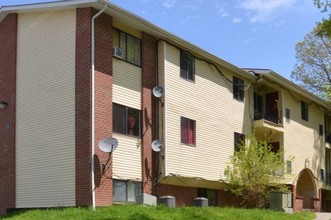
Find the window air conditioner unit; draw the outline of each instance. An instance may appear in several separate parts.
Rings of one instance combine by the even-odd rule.
[[[118,57],[116,58],[124,59],[124,50],[122,48],[114,47],[113,50],[113,56]]]

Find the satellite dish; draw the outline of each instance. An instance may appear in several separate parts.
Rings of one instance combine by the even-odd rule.
[[[151,146],[153,150],[153,151],[158,152],[163,148],[163,144],[162,141],[161,141],[158,139],[157,139],[153,141]]]
[[[159,98],[164,95],[164,91],[163,87],[159,86],[155,86],[153,89],[153,95],[158,98]]]
[[[101,151],[110,153],[111,152],[112,152],[117,148],[118,144],[118,140],[114,138],[110,137],[106,138],[105,138],[99,141],[98,146]]]

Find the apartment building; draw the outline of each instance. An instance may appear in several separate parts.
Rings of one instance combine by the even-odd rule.
[[[143,19],[105,0],[72,0],[47,3],[1,7],[0,12],[0,139],[0,215],[12,209],[69,206],[103,206],[126,202],[136,202],[136,194],[145,193],[159,197],[169,195],[176,197],[176,206],[191,206],[195,197],[206,197],[214,207],[234,204],[231,195],[224,191],[223,172],[238,142],[254,132],[262,140],[266,134],[273,134],[271,144],[275,150],[284,149],[285,157],[295,156],[293,160],[289,162],[283,182],[291,187],[293,209],[297,211],[305,209],[331,210],[330,180],[331,166],[330,149],[331,109],[328,104],[270,70],[260,69],[242,69],[215,56],[165,31]],[[110,153],[100,150],[99,142],[110,137],[118,142],[117,148]],[[151,144],[156,140],[160,140],[159,149],[154,151]],[[155,88],[162,89],[155,95]]]
[[[322,210],[326,211],[330,210],[329,198],[330,188],[329,178],[330,166],[330,160],[328,154],[330,146],[328,138],[329,134],[329,119],[330,109],[329,105],[317,97],[270,70],[258,69],[245,69],[255,73],[258,78],[257,82],[254,86],[253,99],[254,106],[253,123],[257,137],[261,139],[267,134],[272,134],[272,139],[270,143],[275,151],[279,149],[283,149],[285,154],[284,159],[290,158],[292,160],[287,162],[285,181],[292,188],[293,210],[312,209],[318,211]]]

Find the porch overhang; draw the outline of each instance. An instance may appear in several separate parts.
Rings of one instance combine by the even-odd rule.
[[[225,182],[221,180],[207,180],[202,178],[196,177],[187,177],[174,174],[171,174],[170,172],[170,174],[162,179],[159,183],[163,184],[167,184],[172,185],[189,187],[206,188],[222,190],[224,190]]]

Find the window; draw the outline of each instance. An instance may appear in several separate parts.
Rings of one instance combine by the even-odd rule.
[[[276,153],[278,153],[280,149],[280,142],[269,142],[268,145],[269,146],[271,147],[271,152]]]
[[[324,170],[324,169],[320,169],[320,180],[323,181],[325,180],[325,178],[324,175],[325,177]]]
[[[286,109],[286,113],[285,118],[286,116],[286,121],[289,122],[290,120],[290,109]]]
[[[290,161],[286,161],[286,166],[287,174],[291,174],[292,172],[292,162]]]
[[[263,97],[260,95],[254,92],[254,120],[258,120],[262,119],[264,115],[263,112]]]
[[[324,169],[325,175],[325,182],[329,185],[331,185],[331,150],[327,148],[325,148],[325,171]]]
[[[182,50],[180,53],[180,76],[183,78],[194,81],[195,79],[195,61],[193,56],[189,54],[185,53]]]
[[[245,145],[245,135],[243,134],[238,133],[234,132],[234,151],[239,151],[241,146]]]
[[[323,136],[323,135],[324,131],[323,133],[324,128],[323,130],[323,125],[321,124],[319,124],[319,135],[322,136]]]
[[[127,181],[113,180],[113,202],[136,202],[136,195],[141,193],[141,183],[139,182]]]
[[[196,143],[196,122],[193,120],[183,117],[181,117],[181,143],[192,145],[195,145]]]
[[[124,53],[124,57],[123,59],[128,62],[136,65],[141,66],[141,40],[133,36],[119,30],[115,29],[113,29],[113,47],[115,47],[123,49]]]
[[[301,101],[301,118],[306,121],[308,121],[308,103],[307,103],[303,101]]]
[[[233,77],[233,97],[238,100],[241,101],[245,100],[244,99],[244,82],[243,80],[238,78],[234,76]]]
[[[203,197],[208,199],[208,206],[216,206],[217,204],[217,194],[216,190],[212,189],[198,188],[197,196],[199,197]]]
[[[124,106],[117,104],[113,103],[113,131],[118,133],[141,137],[140,136],[141,132],[141,111],[139,110]]]

